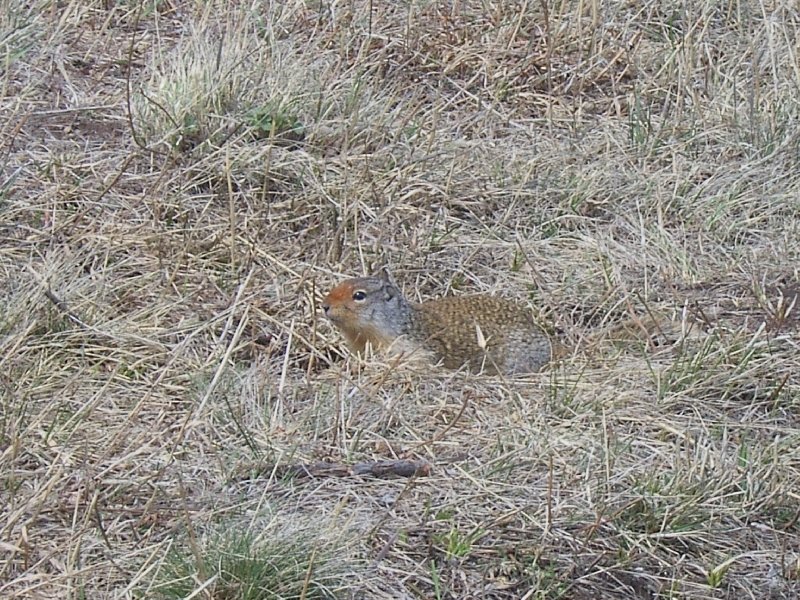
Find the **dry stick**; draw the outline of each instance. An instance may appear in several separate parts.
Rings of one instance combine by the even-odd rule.
[[[777,403],[777,397],[787,382],[791,372],[787,372],[781,382],[772,393],[768,399],[768,403],[773,403],[773,411],[776,407]]]
[[[295,320],[293,318],[290,323],[288,336],[282,364],[281,373],[278,386],[278,394],[281,398],[281,403],[286,382],[291,347],[294,335]]]
[[[27,523],[35,523],[44,509],[45,501],[49,496],[57,482],[61,481],[63,471],[62,464],[64,464],[64,450],[58,452],[44,476],[50,479],[41,487],[45,488],[38,495],[31,498],[24,507],[18,509],[8,517],[5,527],[1,531],[4,537],[9,537],[14,525],[25,513]],[[26,540],[21,532],[21,541],[15,546],[18,546]],[[32,506],[37,498],[40,501],[34,506]]]
[[[548,100],[552,103],[552,41],[553,43],[552,37],[550,17],[547,2],[547,0],[540,0],[541,5],[542,7],[545,24],[545,38],[546,48],[545,59],[547,75],[546,77],[548,88]],[[548,115],[550,121],[552,118],[552,111],[548,110]],[[552,125],[552,120],[550,124]]]
[[[604,76],[614,65],[624,53],[632,51],[630,47],[623,47],[615,55],[595,78],[595,80],[598,80]],[[641,32],[636,32],[628,45],[637,45],[642,36]]]
[[[256,466],[253,476],[258,477],[269,467],[268,483],[272,482],[277,478],[305,478],[338,477],[342,478],[370,476],[377,478],[386,478],[392,476],[407,478],[414,477],[424,477],[430,474],[432,466],[429,462],[423,459],[417,460],[384,460],[353,464],[351,465],[339,462],[321,462],[310,464],[294,464],[280,465],[281,455],[273,465]],[[247,480],[252,472],[252,465],[237,469],[237,480]]]
[[[280,378],[278,383],[277,396],[274,412],[272,418],[272,423],[277,423],[279,427],[284,428],[283,418],[285,402],[285,397],[284,392],[292,343],[293,341],[295,320],[293,318],[289,327],[289,332],[287,340],[282,365]]]
[[[416,475],[409,478],[409,479],[401,491],[392,503],[386,509],[383,515],[369,532],[366,537],[367,540],[371,540],[382,525],[391,515],[391,511],[397,506],[400,501],[413,486],[416,481]]]
[[[674,298],[678,299],[683,301],[682,318],[682,324],[687,311],[689,308],[689,304],[686,298],[681,298],[678,291],[666,272],[662,270],[661,274],[664,280],[670,289]],[[693,303],[693,310],[691,313],[696,319],[700,318],[707,328],[711,329],[713,326],[709,318],[704,312],[696,299]],[[682,337],[688,334],[684,332],[682,325]],[[693,328],[695,324],[691,324],[689,329]]]
[[[309,558],[309,564],[306,575],[301,592],[300,596],[300,600],[305,600],[312,573],[317,550],[317,546],[316,543],[313,549]]]
[[[199,577],[203,583],[206,579],[205,567],[191,520],[188,509],[185,490],[180,472],[177,475],[179,491],[180,495],[182,512],[186,523],[189,539],[189,543],[196,560]]]
[[[317,344],[317,329],[318,319],[316,318],[317,310],[316,284],[315,279],[312,278],[311,283],[311,295],[312,313],[311,317],[312,323],[312,336],[311,343],[315,348]],[[313,352],[309,354],[308,366],[306,372],[306,380],[310,381],[313,368],[315,364],[315,355]]]
[[[771,307],[771,303],[766,297],[767,292],[766,287],[766,280],[762,286],[757,281],[753,281],[753,295],[756,302],[759,306],[769,318],[771,327],[777,335],[783,326],[786,318],[793,309],[798,299],[798,295],[794,296],[788,308],[784,311],[781,310],[783,295],[778,298],[778,306],[773,310]]]
[[[114,551],[108,538],[102,520],[98,504],[99,494],[99,489],[95,491],[91,504],[88,508],[86,518],[80,533],[81,536],[89,529],[88,524],[93,511],[99,529],[109,552],[106,557],[110,564],[121,574],[127,579],[132,575],[121,567],[110,553]],[[81,547],[76,543],[75,553],[78,554]],[[73,564],[77,564],[77,557],[73,557]]]
[[[114,335],[90,325],[84,322],[68,309],[68,305],[57,297],[45,284],[43,278],[29,265],[25,265],[29,272],[43,288],[43,292],[48,299],[60,310],[66,314],[71,320],[81,327],[99,336],[103,336],[107,338],[118,339]],[[149,345],[153,345],[153,341],[137,335],[127,334],[125,338]]]
[[[225,160],[225,173],[227,186],[228,196],[230,236],[230,260],[231,268],[235,266],[236,225],[236,214],[230,163],[229,153],[226,147]]]
[[[468,255],[459,260],[459,271],[463,265],[467,264],[485,247],[483,243],[493,237],[497,237],[496,233],[501,227],[505,225],[511,213],[517,202],[515,197],[507,209],[503,218],[495,222],[492,227],[482,224],[486,231],[485,234],[478,244],[475,245]],[[452,277],[448,282],[445,294],[450,292],[452,284]]]
[[[342,422],[343,403],[342,392],[343,394],[342,378],[340,375],[336,380],[335,396],[336,400],[335,411],[335,417],[333,425],[333,431],[331,444],[334,448],[338,445],[339,429]],[[345,367],[345,363],[343,363],[339,373],[341,374]]]
[[[156,558],[162,555],[163,547],[163,542],[152,546],[153,550],[141,564],[137,573],[132,577],[128,577],[124,580],[128,581],[126,588],[117,593],[116,597],[120,598],[133,597],[131,590],[138,588],[140,581],[149,575],[152,570],[160,566]],[[216,576],[210,579],[215,580]]]
[[[229,360],[232,353],[246,324],[247,308],[242,317],[231,341],[228,345],[225,354],[219,364],[214,376],[207,389],[197,409],[188,411],[186,417],[183,422],[177,438],[169,456],[170,462],[173,457],[178,445],[182,440],[187,425],[193,414],[202,412],[206,403],[215,389],[220,379],[225,366]]]
[[[367,397],[364,403],[361,404],[346,425],[349,429],[352,423],[352,420],[358,416],[366,402],[373,401],[377,393],[388,378],[389,374],[395,370],[405,356],[405,354],[401,352],[383,373],[377,383],[373,385],[371,390],[366,393]],[[360,389],[362,388],[350,379],[351,384]]]
[[[99,464],[115,451],[117,442],[122,435],[129,423],[134,420],[168,373],[174,362],[178,358],[179,354],[176,350],[180,350],[202,331],[210,325],[206,324],[205,326],[197,328],[178,345],[162,368],[156,379],[149,387],[143,396],[129,413],[114,435],[111,441],[107,445],[97,462]],[[153,481],[157,480],[171,463],[168,461],[149,479]],[[153,341],[138,336],[128,335],[128,338],[149,343]],[[104,335],[110,335],[100,331],[98,332]],[[226,332],[228,327],[226,323]],[[229,317],[228,322],[232,319]]]
[[[15,354],[24,341],[25,341],[30,333],[38,324],[37,320],[34,318],[25,330],[19,333],[11,348],[5,351],[0,359],[0,374],[4,374],[3,367],[6,361],[11,359]],[[13,444],[6,448],[4,452],[0,453],[0,464],[7,453],[11,452],[13,448]],[[11,391],[10,386],[3,380],[3,386],[7,388],[7,390]]]
[[[56,306],[56,308],[66,315],[72,321],[83,329],[91,330],[92,328],[84,322],[72,312],[69,309],[66,303],[60,299],[48,288],[43,290],[44,295]]]
[[[10,154],[11,148],[18,134],[31,115],[34,111],[32,107],[19,121],[10,134],[8,136],[4,131],[0,137],[0,151],[4,149],[8,145]]]
[[[149,400],[153,392],[166,376],[173,362],[178,357],[175,354],[163,367],[157,378],[134,407],[128,414],[123,422],[107,444],[105,449],[97,460],[97,464],[101,463],[116,450],[116,446],[123,433],[129,425],[138,415],[144,406],[145,402]],[[153,480],[157,479],[170,463],[168,462],[154,475]]]
[[[794,516],[782,529],[782,530],[787,531],[793,527],[800,519],[800,509],[798,509],[798,510]]]
[[[652,351],[656,348],[648,330],[636,313],[633,305],[630,300],[630,294],[625,290],[624,286],[620,286],[625,294],[625,303],[629,312],[631,320],[643,333],[647,341],[647,345]]]
[[[585,549],[586,545],[600,525],[607,523],[611,523],[621,514],[641,501],[641,497],[638,497],[626,503],[621,507],[619,508],[606,519],[603,519],[605,512],[605,506],[597,516],[594,523],[580,528],[579,531],[588,530],[587,538],[581,548],[582,550]]]
[[[202,594],[203,596],[205,598],[210,598],[213,596],[210,594],[203,594],[203,593],[206,589],[214,583],[219,576],[219,573],[215,573],[212,577],[206,580],[197,588],[190,594],[182,600],[191,600],[196,597]]]
[[[236,346],[247,321],[246,317],[249,310],[248,306],[239,321],[239,323],[233,337],[229,344],[223,357],[198,407],[194,410],[189,410],[181,425],[178,435],[169,453],[168,458],[164,466],[158,473],[162,472],[167,465],[171,464],[178,447],[182,440],[189,422],[193,415],[201,412],[217,385],[233,351]],[[234,314],[234,310],[238,304],[245,289],[253,273],[252,269],[248,275],[243,284],[240,286],[231,308],[231,312],[228,320],[229,324]]]
[[[552,297],[541,275],[522,247],[518,238],[516,241],[518,249],[525,259],[532,271],[534,281],[541,294],[544,301],[550,309],[552,313],[555,317],[559,317],[559,311],[555,303],[553,302]],[[569,331],[569,337],[574,345],[581,336],[576,333],[574,323],[570,322],[565,322]]]
[[[587,575],[602,560],[608,555],[608,552],[603,551],[598,553],[598,554],[591,564],[586,568],[581,571]],[[560,597],[564,598],[571,597],[567,594],[581,579],[577,577],[572,577],[572,579],[566,587],[561,592]],[[570,571],[559,577],[559,581],[563,583],[567,581],[567,578],[572,576],[572,572]]]
[[[512,32],[508,39],[508,41],[505,48],[506,52],[510,52],[514,42],[518,36],[521,25],[524,18],[527,13],[528,0],[525,0],[519,12],[519,18],[517,19]],[[578,19],[579,24],[581,19]]]
[[[149,96],[142,90],[140,90],[141,95],[149,102],[154,105],[170,120],[172,124],[176,129],[180,130],[180,126],[174,118],[164,106],[154,99]],[[143,150],[144,149],[155,152],[157,151],[141,146]],[[133,119],[132,118],[129,113],[129,119]],[[134,140],[135,138],[135,134],[134,132]]]
[[[634,291],[634,294],[639,301],[644,307],[645,309],[659,333],[665,340],[667,336],[651,311],[648,304],[642,298],[638,291]],[[649,338],[649,332],[645,331],[646,334]]]
[[[291,276],[298,279],[302,278],[302,274],[298,271],[292,269],[289,265],[257,246],[249,243],[251,252],[255,255],[264,258],[284,271]]]
[[[29,265],[27,265],[27,269],[44,289],[43,290],[44,295],[63,313],[76,324],[82,328],[102,335],[109,335],[87,324],[76,315],[70,311],[67,304],[53,293],[36,271]]]
[[[0,549],[17,553],[25,552],[24,561],[25,561],[24,570],[29,571],[44,564],[48,564],[60,552],[57,548],[40,558],[37,562],[32,565],[28,563],[28,556],[27,552],[30,546],[22,535],[18,544],[9,544],[4,542],[0,542]],[[84,527],[78,532],[72,534],[65,542],[69,544],[79,541],[79,538],[88,530],[85,523]],[[126,580],[130,578],[130,574],[117,565],[113,559],[107,555],[110,563],[113,566],[123,575]],[[0,581],[5,581],[4,577],[8,568],[14,564],[9,558],[5,563],[0,573]],[[4,586],[0,586],[0,594],[13,584],[13,581]],[[34,517],[30,522],[36,521]],[[88,511],[91,512],[91,506]]]
[[[520,133],[529,137],[533,137],[530,133],[528,127],[509,117],[492,106],[483,106],[489,113],[493,114],[501,119],[510,126]],[[452,78],[445,76],[447,83],[452,86],[465,96],[475,102],[477,106],[482,106],[480,97],[467,89]],[[427,58],[418,52],[414,52],[414,55],[423,58]],[[447,154],[451,152],[443,151],[438,154]],[[422,159],[427,160],[427,157]]]
[[[317,357],[325,359],[330,364],[322,353],[322,352],[318,350],[315,344],[307,339],[299,333],[296,330],[293,335],[297,340],[301,342]],[[286,329],[287,325],[277,319],[273,316],[257,308],[255,308],[259,317],[261,317],[268,321],[272,324],[281,329]]]
[[[138,146],[143,149],[147,149],[146,145],[137,135],[133,121],[131,97],[131,76],[135,38],[142,10],[145,2],[142,0],[139,4],[139,8],[137,11],[132,30],[131,41],[128,50],[126,80],[126,93],[127,115],[128,125],[133,139]]]
[[[418,443],[413,448],[430,445],[437,441],[456,424],[463,414],[468,404],[469,397],[462,399],[462,405],[458,413],[453,420],[431,438],[429,440]]]
[[[395,531],[377,554],[375,560],[375,566],[377,566],[386,556],[394,544],[397,540],[399,536],[397,531]]]
[[[784,310],[781,311],[780,301],[785,297],[781,296],[778,301],[779,305],[777,310],[781,312],[780,318],[779,329],[782,328],[784,323],[791,313],[795,308],[800,298],[800,293],[793,295],[791,301],[788,306],[784,306]]]
[[[580,551],[583,552],[586,548],[589,543],[593,538],[596,532],[599,527],[603,522],[603,518],[605,514],[606,507],[602,506],[596,516],[595,520],[588,528],[588,532],[581,546]]]
[[[543,538],[551,532],[552,524],[552,502],[553,496],[554,472],[552,454],[548,458],[549,461],[548,476],[547,502],[546,507],[546,528],[543,534]]]
[[[94,512],[96,520],[96,525],[99,530],[107,548],[113,552],[113,548],[107,536],[106,531],[97,501],[98,500],[99,490],[95,490],[95,491],[89,510],[94,509]]]
[[[98,204],[119,181],[130,163],[137,154],[135,153],[130,153],[123,162],[121,166],[117,171],[110,182],[103,188],[92,204],[87,203],[87,206],[81,210],[76,212],[63,223],[60,227],[61,230],[66,230],[82,219],[94,208],[93,204]],[[98,221],[103,210],[101,205],[99,214],[93,218]]]
[[[125,172],[128,166],[135,156],[132,152],[123,162],[122,166],[118,170],[114,176],[111,181],[100,193],[95,200],[95,203],[99,203],[103,198],[116,184]]]
[[[153,148],[148,148],[146,143],[138,136],[133,121],[133,115],[131,97],[131,75],[136,32],[144,4],[143,0],[139,5],[133,26],[133,31],[128,49],[126,77],[126,99],[127,113],[126,115],[129,129],[134,142],[142,149],[155,154],[165,156],[168,154]],[[145,99],[162,111],[171,122],[176,129],[180,129],[180,126],[166,108],[155,100],[151,98],[142,90],[139,91]],[[173,163],[177,158],[177,154],[173,159]]]

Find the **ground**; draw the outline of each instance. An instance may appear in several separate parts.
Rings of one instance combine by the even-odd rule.
[[[6,0],[0,4],[0,596],[7,598],[731,598],[797,598],[800,594],[800,105],[800,16],[789,3],[643,2],[294,2]],[[527,306],[560,348],[556,359],[536,376],[506,379],[351,353],[319,312],[320,299],[337,281],[386,268],[412,301],[473,293],[497,294]],[[388,460],[426,461],[416,476],[353,475],[353,467]]]

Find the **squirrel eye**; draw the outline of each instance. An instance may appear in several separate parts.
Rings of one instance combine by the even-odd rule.
[[[359,302],[365,300],[367,296],[365,292],[363,291],[359,290],[353,293],[353,300]]]

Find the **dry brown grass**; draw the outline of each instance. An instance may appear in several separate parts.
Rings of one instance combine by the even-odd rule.
[[[800,589],[800,176],[798,14],[790,3],[701,2],[286,2],[62,2],[0,1],[0,504],[0,596],[7,598],[166,598],[172,552],[213,555],[220,531],[244,531],[266,544],[309,539],[314,557],[304,584],[317,582],[341,598],[796,598]],[[321,294],[341,277],[365,274],[386,264],[412,298],[485,291],[525,301],[566,346],[566,356],[537,377],[508,381],[387,363],[380,355],[359,365],[316,311]],[[432,476],[406,480],[276,478],[279,465],[327,460],[349,463],[413,456],[434,464]],[[191,575],[199,597],[215,597],[213,559]]]

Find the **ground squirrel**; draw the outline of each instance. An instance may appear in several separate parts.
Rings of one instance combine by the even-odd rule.
[[[325,314],[343,333],[354,351],[363,352],[368,342],[374,349],[389,348],[404,352],[421,351],[448,368],[457,369],[467,364],[472,369],[494,374],[515,375],[536,372],[552,358],[552,348],[549,338],[524,309],[509,301],[489,296],[450,297],[417,304],[409,303],[395,285],[380,277],[367,277],[347,280],[336,286],[326,297],[322,305]]]

